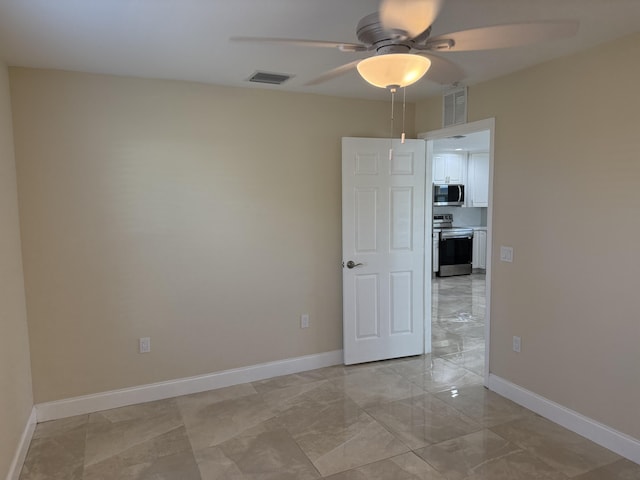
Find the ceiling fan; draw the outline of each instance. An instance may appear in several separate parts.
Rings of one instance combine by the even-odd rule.
[[[456,64],[434,53],[483,50],[522,46],[542,41],[570,37],[576,34],[579,24],[572,20],[528,22],[483,27],[431,37],[432,26],[440,11],[444,0],[382,0],[379,11],[366,16],[359,21],[356,32],[360,43],[352,43],[265,37],[231,37],[231,41],[295,45],[300,46],[337,48],[344,52],[375,52],[370,57],[353,61],[326,72],[304,85],[314,85],[323,83],[357,68],[364,80],[375,86],[392,90],[413,84],[429,72],[428,78],[437,83],[445,85],[461,81],[465,76],[464,71]]]

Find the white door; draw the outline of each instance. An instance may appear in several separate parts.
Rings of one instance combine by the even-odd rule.
[[[424,353],[424,301],[425,229],[425,142],[421,140],[408,140],[403,144],[396,140],[393,144],[393,157],[389,158],[390,139],[342,138],[343,286],[343,316],[345,365],[420,354]]]

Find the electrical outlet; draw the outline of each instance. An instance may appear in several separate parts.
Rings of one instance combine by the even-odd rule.
[[[519,353],[520,353],[521,349],[521,337],[517,336],[513,336],[513,351]]]
[[[150,337],[144,337],[139,339],[139,353],[149,353],[151,350]]]
[[[300,320],[300,327],[303,328],[308,328],[309,326],[309,314],[302,314]]]
[[[504,262],[509,262],[509,263],[513,262],[513,248],[511,247],[501,246],[500,249],[500,260]]]

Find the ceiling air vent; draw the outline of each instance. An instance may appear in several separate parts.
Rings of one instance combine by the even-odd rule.
[[[443,127],[467,123],[467,87],[463,87],[448,91],[443,94]]]
[[[248,78],[248,81],[256,83],[260,83],[276,85],[280,85],[291,78],[292,78],[292,75],[263,72],[258,71]]]

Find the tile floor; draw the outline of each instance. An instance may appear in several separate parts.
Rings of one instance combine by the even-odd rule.
[[[483,358],[484,276],[476,275],[434,280],[433,355],[349,367],[337,366],[197,394],[38,424],[20,479],[109,480],[160,479],[249,480],[325,479],[340,480],[562,480],[640,480],[640,467],[482,388]]]

